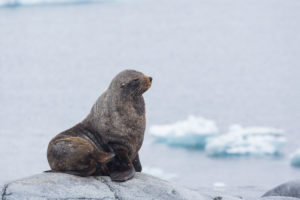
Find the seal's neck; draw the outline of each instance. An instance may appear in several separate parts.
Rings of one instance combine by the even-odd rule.
[[[143,96],[137,96],[133,98],[131,102],[131,103],[133,106],[137,114],[140,115],[140,116],[145,114],[145,105]]]
[[[89,114],[83,121],[83,123],[87,123],[89,124],[97,130],[99,128],[98,126],[100,121],[105,121],[110,119],[112,113],[116,114],[118,113],[123,116],[123,115],[127,116],[135,113],[141,116],[145,114],[145,106],[144,99],[142,95],[134,96],[124,96],[112,91],[108,89],[108,90],[101,95],[97,100],[93,106],[90,113]]]

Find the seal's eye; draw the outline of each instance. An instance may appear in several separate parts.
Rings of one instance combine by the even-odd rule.
[[[121,87],[123,87],[127,84],[123,83],[122,82]]]
[[[131,80],[129,84],[128,83],[129,87],[134,88],[135,88],[139,87],[140,83],[140,81],[138,78]]]
[[[131,82],[131,85],[136,86],[138,86],[140,83],[139,79],[137,77],[135,80],[134,78]]]

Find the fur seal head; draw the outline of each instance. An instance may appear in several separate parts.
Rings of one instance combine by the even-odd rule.
[[[141,95],[151,87],[152,81],[152,77],[145,76],[143,73],[133,70],[125,70],[116,75],[116,76],[112,81],[109,87],[109,90],[113,90],[115,92],[119,92],[123,97],[126,96],[131,96],[129,97],[137,96]]]

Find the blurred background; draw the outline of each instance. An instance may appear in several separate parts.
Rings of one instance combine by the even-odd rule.
[[[199,189],[203,187],[244,187],[257,186],[269,188],[300,176],[299,161],[299,154],[294,153],[300,146],[299,142],[300,118],[300,2],[296,0],[107,0],[98,1],[76,0],[55,1],[51,0],[0,0],[0,169],[0,183],[32,175],[49,169],[46,154],[48,142],[58,133],[69,128],[84,119],[97,98],[108,86],[113,77],[123,69],[135,69],[153,77],[153,87],[144,94],[147,116],[147,128],[140,156],[145,172],[193,189]],[[243,127],[235,131],[229,129],[233,123]]]

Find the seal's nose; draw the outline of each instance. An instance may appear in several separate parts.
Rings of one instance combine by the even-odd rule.
[[[152,77],[149,77],[150,82],[152,82]]]

